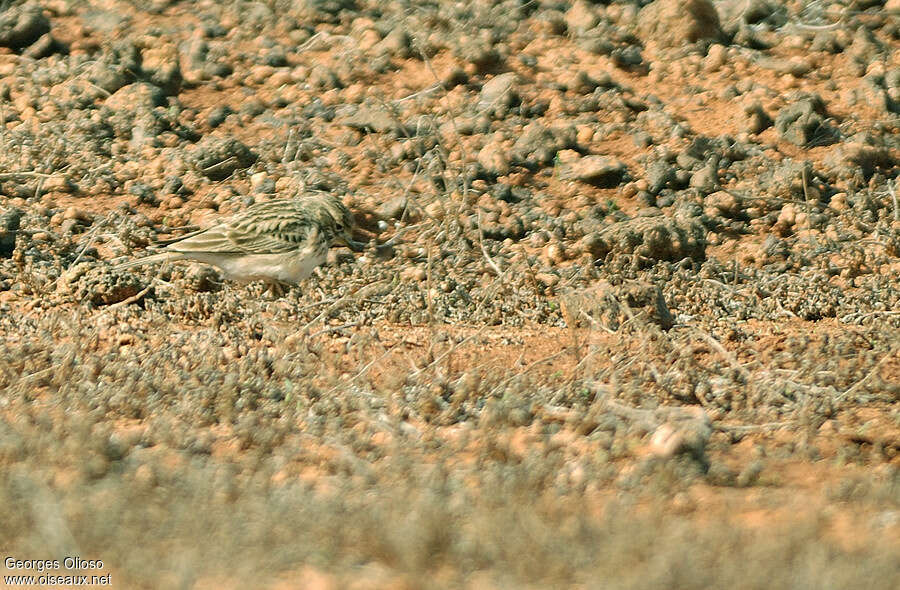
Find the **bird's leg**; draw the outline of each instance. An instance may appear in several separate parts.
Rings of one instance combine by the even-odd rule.
[[[287,292],[289,288],[288,284],[277,281],[272,281],[268,283],[268,291],[270,295],[274,298],[280,298],[284,296]]]

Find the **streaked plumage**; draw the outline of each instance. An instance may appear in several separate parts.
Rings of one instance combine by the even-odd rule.
[[[167,242],[159,254],[122,264],[116,268],[128,268],[156,262],[191,260],[213,265],[221,269],[226,279],[247,282],[257,280],[266,281],[270,286],[299,283],[310,275],[313,269],[325,261],[328,248],[335,243],[345,244],[358,252],[364,246],[352,240],[353,216],[338,198],[330,195],[315,195],[305,197],[277,200],[254,204],[236,216],[219,224]]]

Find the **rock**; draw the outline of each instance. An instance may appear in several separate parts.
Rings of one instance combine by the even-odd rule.
[[[718,185],[718,158],[714,157],[704,166],[692,174],[688,185],[696,189],[705,194],[714,191]]]
[[[580,35],[595,27],[599,22],[599,17],[595,8],[591,3],[585,0],[576,0],[565,14],[565,21],[569,32],[575,35]]]
[[[417,266],[407,266],[399,273],[402,280],[413,282],[422,282],[426,280],[427,276],[426,270]]]
[[[569,327],[589,327],[598,324],[610,330],[616,330],[631,318],[636,318],[640,321],[654,323],[666,331],[674,325],[674,319],[668,308],[661,290],[658,286],[645,282],[633,280],[625,280],[622,284],[614,286],[603,280],[590,287],[572,290],[563,293],[560,299],[564,319]]]
[[[425,208],[425,212],[428,216],[437,221],[443,220],[446,214],[445,208],[441,201],[434,201],[428,204]]]
[[[87,71],[87,79],[96,86],[111,94],[133,81],[136,73],[140,71],[140,55],[136,47],[128,41],[121,41],[115,43],[106,50],[98,60],[94,61]]]
[[[717,43],[709,47],[704,63],[705,70],[712,72],[717,71],[727,63],[728,57],[727,47]]]
[[[808,73],[813,69],[813,65],[807,60],[800,57],[795,57],[790,59],[768,58],[763,58],[758,61],[758,65],[763,68],[771,70],[779,74],[788,74],[795,77],[802,77]]]
[[[552,163],[559,150],[575,148],[577,144],[577,133],[574,126],[548,128],[536,121],[527,125],[519,138],[514,144],[510,152],[511,163],[537,168]]]
[[[709,216],[713,216],[717,215],[729,218],[739,218],[743,213],[743,205],[741,199],[736,195],[730,192],[722,191],[717,191],[705,197],[704,202],[705,211]]]
[[[638,22],[639,34],[645,43],[654,42],[664,47],[678,47],[701,40],[724,41],[725,36],[721,28],[718,14],[711,0],[656,0],[641,10]]]
[[[247,146],[235,138],[231,137],[222,138],[210,136],[205,136],[193,149],[191,155],[193,162],[201,174],[212,180],[224,180],[237,170],[248,167],[256,161],[257,157]]]
[[[42,189],[45,192],[54,192],[70,194],[71,193],[78,193],[78,188],[67,175],[61,174],[54,174],[43,180]]]
[[[723,29],[728,35],[735,35],[742,26],[757,24],[770,18],[776,11],[777,7],[768,0],[717,0],[716,7]],[[776,24],[784,24],[780,22]]]
[[[156,106],[165,106],[165,96],[161,89],[155,85],[144,82],[125,85],[106,99],[103,103],[114,111],[127,112],[151,112]]]
[[[650,209],[637,217],[615,223],[595,233],[593,255],[595,259],[604,259],[609,253],[635,255],[652,260],[662,260],[677,261],[687,258],[703,260],[705,256],[707,229],[696,219],[669,218],[657,210]]]
[[[478,163],[489,173],[496,176],[502,176],[508,174],[510,170],[510,160],[508,148],[499,141],[495,140],[485,145],[479,152],[477,156]]]
[[[6,210],[0,213],[0,258],[7,258],[11,257],[15,248],[16,238],[17,232],[19,228],[21,219],[24,214],[22,210],[14,207]]]
[[[602,85],[600,81],[594,79],[583,70],[574,71],[564,79],[562,83],[569,90],[578,94],[589,94]]]
[[[402,134],[403,128],[399,120],[389,111],[385,108],[366,105],[362,105],[355,110],[339,117],[337,119],[341,124],[365,133],[383,133],[392,132],[398,134]]]
[[[63,212],[63,220],[71,220],[88,224],[92,221],[91,215],[83,210],[73,206],[70,206]]]
[[[311,69],[307,78],[307,83],[313,88],[317,90],[323,91],[343,88],[344,86],[337,74],[330,68],[321,64],[317,64]]]
[[[760,133],[773,125],[773,121],[765,111],[759,102],[754,102],[744,107],[745,122],[747,133],[756,134]]]
[[[127,272],[111,272],[107,269],[90,262],[83,262],[66,270],[58,279],[56,285],[57,293],[66,294],[81,302],[99,306],[110,305],[124,301],[140,293],[145,287],[140,278],[134,274]],[[146,297],[152,296],[152,288],[147,291]]]
[[[454,48],[454,54],[467,65],[466,71],[475,74],[488,72],[499,65],[502,59],[500,54],[494,46],[485,39],[462,38]]]
[[[22,52],[22,56],[33,59],[40,59],[51,55],[58,50],[65,48],[53,37],[48,33],[43,35],[39,38]]]
[[[793,204],[789,203],[784,205],[779,213],[775,223],[773,226],[773,230],[779,235],[783,237],[791,234],[797,221],[797,213]]]
[[[167,95],[177,95],[183,81],[177,47],[172,44],[161,44],[157,46],[152,46],[143,50],[141,68],[145,77],[154,85],[158,87]]]
[[[643,71],[646,73],[648,69],[644,62],[641,47],[634,44],[623,47],[618,47],[613,49],[610,53],[610,57],[612,61],[617,67],[628,70],[637,71]]]
[[[268,174],[264,171],[263,171],[252,174],[250,177],[250,184],[252,191],[259,192],[262,187],[270,180]]]
[[[545,255],[550,262],[556,265],[558,265],[564,262],[568,259],[568,254],[562,244],[555,242],[551,242],[545,247],[544,251]]]
[[[395,27],[379,42],[374,46],[372,50],[375,55],[387,55],[401,59],[409,58],[412,55],[411,46],[412,39],[407,31],[400,27]]]
[[[228,115],[235,113],[228,105],[219,105],[210,110],[206,122],[212,128],[217,127],[224,123]]]
[[[559,172],[561,178],[580,181],[603,188],[611,188],[619,185],[627,173],[627,166],[617,158],[595,155],[589,155],[561,164]]]
[[[539,283],[548,288],[552,288],[558,284],[560,280],[560,277],[554,274],[550,273],[536,273],[535,278]]]
[[[191,264],[185,274],[185,283],[193,290],[199,292],[213,292],[219,290],[222,286],[222,280],[219,273],[212,266],[197,264]]]
[[[883,45],[867,27],[858,27],[855,33],[851,44],[844,52],[858,63],[865,66],[885,53],[886,49]]]
[[[891,151],[885,147],[867,145],[861,142],[848,141],[836,146],[824,160],[824,165],[829,168],[838,176],[849,177],[857,170],[861,172],[864,178],[870,178],[879,167],[888,170],[900,164],[900,160],[892,155]]]
[[[207,41],[199,37],[194,37],[189,40],[182,42],[178,47],[179,68],[184,82],[191,84],[197,84],[215,77],[223,77],[231,74],[233,69],[227,62],[214,59],[210,54],[220,52],[214,52]]]
[[[295,10],[297,10],[299,15],[310,20],[314,23],[321,22],[337,22],[342,13],[352,11],[357,8],[357,0],[299,0],[296,4]]]
[[[376,213],[380,219],[385,220],[400,219],[405,211],[407,210],[408,200],[405,196],[401,195],[392,198],[380,206]]]
[[[786,160],[773,169],[765,171],[760,177],[759,182],[760,188],[767,196],[787,200],[796,200],[807,201],[804,192],[804,179],[808,184],[812,182],[814,175],[812,165],[809,161],[801,162],[790,160]]]
[[[495,76],[483,85],[479,97],[476,107],[479,112],[493,112],[497,109],[504,109],[513,106],[519,102],[519,96],[515,88],[518,78],[517,74],[513,72],[509,72]]]
[[[684,448],[684,438],[682,434],[674,428],[667,424],[663,424],[655,430],[650,440],[648,450],[651,455],[662,458],[670,458],[681,452]]]
[[[646,179],[648,183],[647,191],[653,195],[657,195],[663,188],[671,188],[676,179],[676,168],[664,160],[660,159],[655,161],[648,166]]]
[[[0,14],[0,46],[16,49],[22,49],[37,41],[44,35],[50,32],[50,22],[43,14],[40,6],[27,5],[5,8]]]
[[[816,94],[800,98],[780,111],[775,120],[775,127],[782,139],[789,142],[802,147],[811,147],[821,145],[827,145],[835,141],[835,130],[824,120],[827,115],[823,101]]]
[[[266,67],[278,68],[282,68],[289,65],[286,52],[284,48],[280,46],[277,46],[270,49],[263,54],[262,61]]]

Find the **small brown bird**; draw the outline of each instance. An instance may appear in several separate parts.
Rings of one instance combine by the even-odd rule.
[[[354,224],[352,214],[337,197],[330,195],[313,195],[304,197],[276,200],[255,204],[230,219],[206,229],[194,232],[166,243],[160,253],[118,265],[118,270],[152,263],[188,260],[210,264],[219,268],[227,279],[245,283],[256,280],[265,281],[273,292],[281,292],[286,285],[296,285],[308,277],[314,269],[325,261],[328,249],[335,244],[342,244],[360,252],[365,246],[352,239]]]

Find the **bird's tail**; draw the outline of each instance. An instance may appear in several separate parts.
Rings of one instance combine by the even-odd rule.
[[[178,253],[170,252],[163,252],[157,254],[134,260],[118,264],[113,267],[114,270],[122,270],[155,263],[176,260],[181,258]]]

